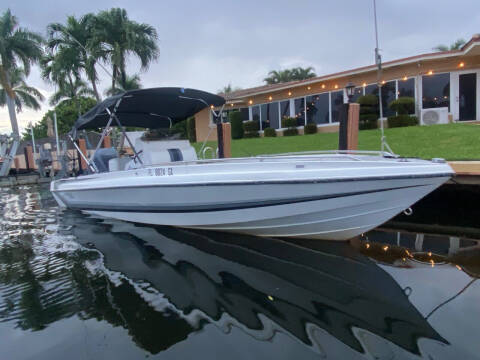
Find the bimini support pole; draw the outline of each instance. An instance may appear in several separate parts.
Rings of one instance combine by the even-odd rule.
[[[137,159],[143,167],[143,162],[139,156],[139,154],[136,150],[133,144],[130,139],[126,133],[125,129],[123,126],[115,113],[116,108],[115,110],[114,108],[114,112],[112,112],[107,108],[106,110],[109,115],[113,117],[116,121],[122,132],[122,133],[129,144],[131,148],[134,153],[134,160]]]
[[[72,136],[69,134],[68,136],[69,138],[72,142],[75,148],[76,148],[80,155],[85,161],[92,172],[98,172],[98,171],[93,163],[89,161],[89,160],[78,146]]]

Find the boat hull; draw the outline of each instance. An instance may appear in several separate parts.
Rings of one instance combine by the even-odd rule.
[[[451,175],[447,164],[442,171],[441,167],[430,172],[398,173],[389,175],[335,178],[319,177],[315,179],[259,180],[249,180],[194,183],[190,182],[147,184],[137,181],[128,186],[91,186],[67,187],[58,184],[51,187],[58,204],[99,216],[141,223],[250,234],[258,236],[293,237],[332,240],[345,240],[359,235],[380,225],[406,209],[449,179]]]

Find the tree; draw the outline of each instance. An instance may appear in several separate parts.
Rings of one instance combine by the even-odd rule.
[[[76,96],[75,100],[67,99],[59,103],[53,110],[49,110],[38,123],[33,126],[34,134],[35,138],[43,138],[47,137],[47,119],[49,118],[53,119],[54,111],[57,113],[57,125],[59,134],[63,134],[67,133],[71,130],[74,123],[78,117],[78,112],[84,113],[94,107],[96,103],[95,99],[91,97]],[[23,139],[30,139],[30,127],[28,127],[23,134]]]
[[[133,76],[129,76],[127,75],[126,79],[125,86],[117,85],[117,87],[112,89],[112,88],[107,89],[105,92],[106,95],[109,96],[115,95],[126,91],[131,90],[141,89],[142,87],[140,80],[140,78],[138,74],[134,74]]]
[[[99,60],[104,60],[106,55],[99,42],[95,41],[95,24],[96,18],[94,14],[89,13],[78,19],[73,16],[68,17],[65,25],[58,23],[52,23],[47,26],[48,39],[47,43],[47,47],[50,57],[46,62],[56,62],[58,67],[57,72],[61,73],[63,69],[75,73],[78,77],[81,71],[84,72],[91,85],[97,101],[102,101],[97,87],[98,77],[95,66]]]
[[[465,40],[460,38],[461,39],[458,39],[453,43],[449,47],[443,44],[438,45],[432,49],[435,51],[444,51],[459,50],[466,42]]]
[[[77,97],[82,96],[87,97],[85,96],[95,95],[94,91],[88,87],[84,81],[79,78],[71,79],[73,78],[67,78],[60,81],[58,90],[52,95],[49,101],[50,105],[55,105],[60,103],[66,100],[71,100],[76,101]],[[79,103],[77,105],[79,116],[81,113],[81,111]]]
[[[296,68],[281,70],[278,71],[274,70],[269,72],[268,76],[263,80],[268,84],[274,84],[287,82],[294,81],[303,80],[315,77],[316,75],[313,67],[301,68],[303,67],[296,67]]]
[[[125,9],[114,8],[108,11],[102,11],[97,15],[95,23],[95,43],[105,51],[105,56],[112,66],[112,82],[111,89],[117,89],[116,83],[118,79],[123,89],[127,86],[126,62],[128,55],[132,54],[138,57],[140,61],[142,70],[146,70],[149,66],[151,62],[157,59],[159,55],[159,50],[156,43],[158,38],[155,28],[147,24],[142,23],[138,23],[129,19]]]
[[[218,90],[217,93],[222,94],[228,94],[237,91],[241,90],[241,88],[239,87],[232,87],[231,83],[227,83],[229,84],[223,87],[223,88]]]
[[[10,85],[12,90],[14,94],[14,100],[17,112],[21,112],[23,107],[26,107],[35,110],[39,110],[41,107],[39,102],[42,102],[44,99],[43,95],[36,89],[27,85],[25,81],[25,73],[22,68],[16,67],[9,75]],[[0,84],[0,107],[6,106],[8,95],[6,89]]]
[[[8,109],[13,132],[18,136],[19,134],[15,105],[15,92],[12,87],[12,83],[10,77],[14,73],[18,66],[17,62],[22,63],[25,76],[29,76],[31,65],[39,61],[42,55],[42,44],[43,40],[41,36],[24,28],[19,28],[17,18],[11,14],[10,10],[6,10],[0,18],[0,83],[6,94],[6,104]]]

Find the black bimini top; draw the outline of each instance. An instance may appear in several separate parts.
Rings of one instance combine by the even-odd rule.
[[[184,120],[192,116],[201,110],[212,105],[216,107],[224,104],[225,100],[223,97],[203,91],[193,89],[169,87],[163,88],[153,88],[127,91],[123,93],[110,97],[106,99],[78,118],[74,125],[74,130],[98,128],[105,127],[109,119],[108,109],[113,112],[116,104],[120,100],[119,105],[115,113],[123,126],[150,128],[169,128],[172,123]],[[116,122],[112,121],[111,126],[117,126]]]

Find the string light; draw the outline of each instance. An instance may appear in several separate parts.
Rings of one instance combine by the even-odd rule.
[[[311,87],[309,86],[308,85],[307,90],[311,90]]]
[[[367,249],[370,247],[370,244],[366,243],[368,244],[365,245]]]
[[[268,100],[269,98],[269,101],[272,101],[273,97],[272,99],[272,96],[269,96]]]
[[[214,109],[214,105],[211,105],[210,108],[213,109]]]
[[[403,79],[403,81],[406,81],[408,79],[407,76],[404,76]]]
[[[235,105],[232,103],[229,105],[232,107]]]
[[[326,85],[325,87],[325,84],[322,84],[321,88],[324,89],[325,89]]]
[[[334,87],[336,89],[338,89],[338,85],[336,83]]]
[[[427,74],[428,75],[433,75],[433,70],[429,70]]]
[[[387,82],[384,80],[380,83],[385,84]]]
[[[384,246],[383,249],[385,251],[386,251],[390,248],[388,246]]]
[[[291,96],[292,94],[292,92],[290,90],[288,93],[288,96]]]
[[[364,87],[368,86],[367,85],[365,82],[361,85]]]
[[[430,252],[428,252],[428,256],[431,257],[432,255],[432,253]]]
[[[431,259],[430,262],[432,267],[434,267],[435,263],[434,260]]]
[[[249,103],[250,105],[253,104],[253,100],[249,100]]]
[[[275,300],[274,299],[271,295],[268,295],[267,298],[271,301]]]
[[[465,66],[464,62],[460,62],[458,66],[458,67],[463,68]]]

